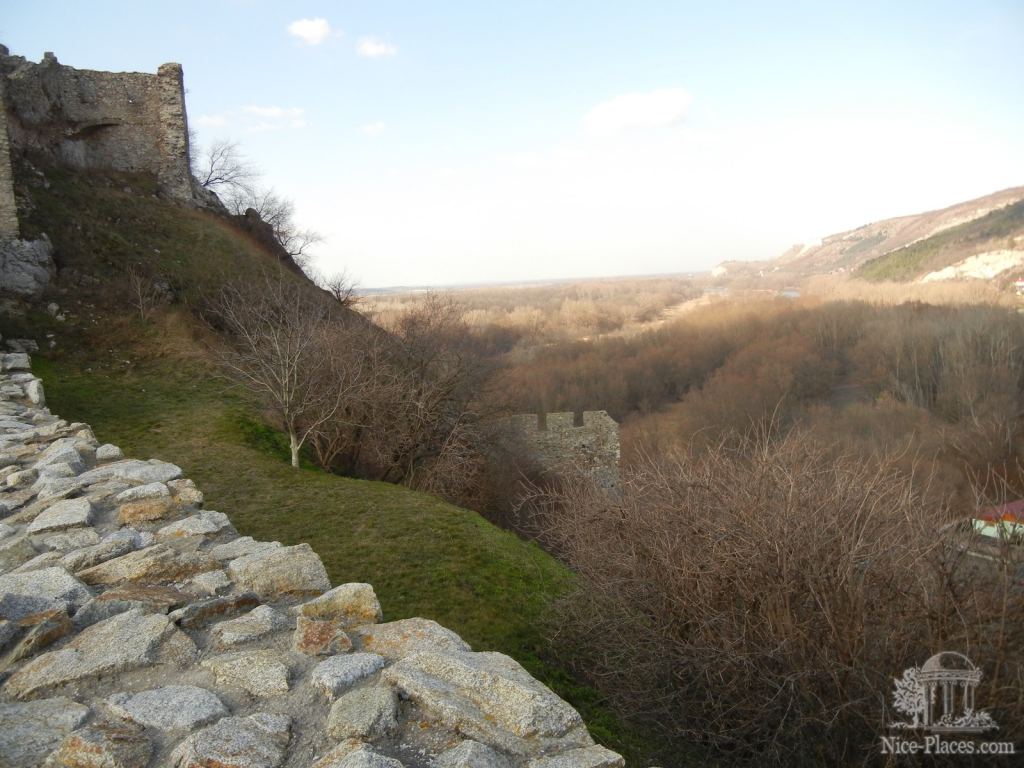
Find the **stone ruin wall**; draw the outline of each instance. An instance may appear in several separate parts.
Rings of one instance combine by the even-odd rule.
[[[541,414],[519,414],[510,418],[513,430],[542,468],[551,472],[561,474],[580,472],[595,479],[604,487],[613,488],[619,485],[619,462],[620,458],[619,425],[606,411],[582,411],[582,423],[578,425],[579,413],[561,412]]]
[[[126,459],[116,446],[100,443],[86,424],[66,422],[48,412],[41,381],[31,373],[27,353],[0,355],[0,767],[102,767],[247,768],[622,768],[622,758],[592,741],[578,713],[504,654],[472,651],[458,635],[425,618],[386,621],[371,584],[351,583],[332,587],[320,558],[305,544],[290,546],[239,536],[225,513],[203,509],[203,494],[174,464]]]
[[[16,209],[16,202],[13,185],[13,171],[10,154],[10,144],[7,126],[7,118],[6,109],[0,108],[0,241],[17,239],[19,235],[19,225]],[[0,77],[0,107],[5,103],[5,90],[3,79]]]
[[[188,201],[193,197],[189,160],[188,132],[182,69],[179,64],[163,64],[155,74],[102,72],[62,66],[52,54],[47,53],[39,64],[0,50],[0,70],[5,88],[4,103],[11,151],[41,153],[62,164],[81,169],[104,169],[154,173],[162,193],[170,198]]]

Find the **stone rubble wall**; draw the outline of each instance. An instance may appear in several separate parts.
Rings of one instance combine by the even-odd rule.
[[[71,68],[60,64],[52,54],[47,53],[39,64],[10,54],[0,46],[0,78],[4,83],[5,136],[10,141],[0,165],[0,211],[7,211],[3,168],[10,165],[9,151],[30,151],[45,154],[53,160],[72,167],[155,173],[162,193],[171,198],[192,202],[193,194],[189,162],[188,133],[181,65],[163,64],[156,73],[115,73]],[[3,224],[6,214],[0,216],[0,237],[16,237],[4,234]]]
[[[41,381],[31,373],[27,353],[0,355],[0,764],[3,768],[104,766],[110,768],[275,768],[279,766],[350,768],[612,768],[624,765],[621,757],[593,743],[578,713],[504,654],[473,651],[457,634],[422,617],[386,622],[371,584],[331,585],[321,559],[305,544],[290,546],[239,536],[224,513],[203,509],[203,494],[173,463],[127,459],[115,445],[100,444],[86,424],[65,422],[48,411]]]
[[[510,424],[517,437],[544,469],[559,474],[581,472],[609,488],[618,487],[620,479],[619,467],[620,455],[619,424],[605,411],[583,411],[583,425],[576,426],[573,412],[545,413],[545,428],[540,427],[538,414],[520,414],[510,417]]]
[[[7,127],[7,116],[5,108],[0,109],[0,241],[17,239],[20,235],[13,184],[13,172],[10,154],[10,144]],[[5,88],[2,78],[0,78],[0,107],[5,103]]]

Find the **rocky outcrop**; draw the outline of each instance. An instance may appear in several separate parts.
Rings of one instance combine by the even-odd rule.
[[[48,239],[30,240],[13,239],[7,240],[0,239],[0,289],[20,297],[38,297],[49,284],[55,273],[55,267],[52,256],[52,247]]]
[[[172,463],[126,459],[115,446],[100,445],[88,427],[59,419],[44,408],[41,382],[30,373],[27,354],[0,356],[0,766],[57,768],[88,765],[253,768],[313,766],[319,768],[613,768],[624,765],[620,756],[594,744],[577,712],[502,653],[476,653],[455,633],[425,618],[389,621],[369,583],[331,585],[320,558],[305,544],[290,546],[239,537],[226,514],[202,509],[203,495]]]

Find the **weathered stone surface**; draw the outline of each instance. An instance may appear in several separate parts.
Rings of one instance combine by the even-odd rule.
[[[169,762],[173,768],[277,768],[283,763],[291,734],[291,720],[287,715],[263,713],[259,713],[246,717],[224,718],[187,738],[174,751]]]
[[[195,576],[186,583],[185,588],[186,589],[197,594],[213,596],[225,591],[231,586],[231,581],[224,570],[215,570],[202,573]]]
[[[96,530],[90,527],[84,528],[74,528],[42,537],[42,545],[50,550],[65,552],[83,549],[98,544],[101,539]]]
[[[127,459],[121,461],[109,463],[85,472],[80,477],[83,481],[90,484],[115,478],[130,482],[139,483],[167,482],[181,477],[182,472],[181,468],[169,463],[157,460],[144,461],[132,459]]]
[[[168,482],[167,484],[173,496],[181,505],[186,506],[201,507],[204,501],[204,494],[198,489],[193,481],[189,479],[180,479]]]
[[[39,474],[37,470],[33,469],[26,469],[11,473],[7,477],[7,486],[13,488],[21,487],[32,484],[37,479]]]
[[[257,697],[267,697],[285,694],[289,689],[289,669],[280,659],[280,654],[272,651],[239,651],[210,658],[201,662],[201,666],[214,672],[218,684],[238,686]]]
[[[55,503],[43,512],[27,526],[27,533],[32,534],[50,531],[59,531],[72,528],[89,526],[93,519],[93,511],[91,502],[86,498],[64,499]]]
[[[300,614],[311,618],[336,620],[344,627],[371,624],[381,621],[382,615],[381,606],[371,585],[362,583],[346,583],[338,586],[303,604],[299,608]]]
[[[38,765],[63,739],[65,735],[81,725],[89,715],[89,708],[64,697],[58,697],[22,703],[0,703],[0,759],[5,768],[28,768]]]
[[[328,716],[327,727],[328,732],[332,737],[340,739],[355,738],[365,739],[385,736],[397,729],[397,697],[393,691],[383,686],[371,686],[350,691],[335,701]]]
[[[66,736],[59,747],[47,762],[47,768],[145,768],[149,762],[152,746],[142,727],[129,723],[102,720],[91,724]]]
[[[257,541],[247,535],[214,547],[210,551],[212,556],[223,562],[234,560],[246,556],[281,548],[283,546],[278,542],[269,542]]]
[[[26,535],[22,534],[0,540],[0,573],[11,570],[24,563],[36,556],[37,552]]]
[[[0,283],[6,291],[22,296],[37,296],[43,292],[56,270],[52,258],[52,247],[48,239],[28,240],[10,240],[5,237],[0,244]],[[8,365],[6,358],[13,355],[4,355],[4,366]]]
[[[55,551],[51,551],[38,554],[30,560],[13,569],[10,573],[23,573],[62,565],[61,561],[63,557],[63,553]]]
[[[115,503],[120,504],[143,500],[161,498],[169,498],[171,494],[168,485],[162,482],[154,482],[130,487],[118,493],[114,498]]]
[[[139,523],[152,522],[165,519],[176,508],[170,496],[144,499],[125,503],[118,508],[118,522],[122,525],[135,525]]]
[[[468,740],[436,757],[431,764],[431,768],[512,768],[508,759],[489,747],[476,741]]]
[[[191,597],[187,594],[168,586],[125,585],[108,590],[87,603],[74,614],[73,622],[76,627],[83,628],[118,614],[137,609],[150,613],[154,612],[165,613],[172,608],[188,603]]]
[[[531,760],[528,764],[528,768],[623,768],[625,762],[621,756],[599,745],[594,745],[572,750],[558,755]]]
[[[315,762],[311,768],[404,768],[402,761],[381,755],[358,739],[347,739],[334,747]]]
[[[377,654],[357,652],[332,656],[319,663],[310,674],[310,683],[316,688],[332,699],[336,698],[361,680],[383,669],[385,665],[385,659]]]
[[[383,677],[405,696],[415,701],[425,713],[466,736],[515,754],[530,755],[545,749],[590,746],[592,742],[578,713],[571,707],[534,679],[514,660],[500,653],[453,652],[449,653],[424,652],[406,658],[384,671]]]
[[[130,529],[122,529],[106,536],[96,544],[68,552],[61,557],[60,563],[74,573],[126,554],[134,550],[139,542],[139,535]]]
[[[14,663],[30,656],[47,647],[57,640],[67,635],[72,629],[72,622],[63,610],[52,610],[26,617],[19,622],[22,626],[29,625],[27,629],[17,643],[6,651],[0,659],[0,670],[4,670]]]
[[[63,683],[114,673],[154,663],[159,646],[178,631],[165,615],[144,613],[134,610],[113,617],[85,629],[73,640],[62,648],[37,656],[18,670],[7,680],[2,689],[5,694],[23,699],[28,698]]]
[[[157,544],[107,561],[79,572],[79,577],[88,585],[111,585],[135,582],[158,584],[179,581],[201,572],[216,569],[219,564],[205,553],[180,553],[165,544]]]
[[[25,396],[34,404],[40,407],[45,406],[45,393],[41,380],[34,379],[23,384],[24,388]]]
[[[235,595],[227,595],[195,602],[175,611],[170,614],[170,618],[183,628],[192,629],[204,626],[213,619],[234,615],[259,605],[259,600],[255,593],[248,592]]]
[[[330,588],[330,582],[322,562],[307,543],[294,546],[266,550],[232,560],[227,569],[229,576],[243,588],[254,591],[264,599],[289,595],[304,596],[321,593]]]
[[[49,567],[23,573],[13,573],[0,576],[0,615],[10,619],[17,619],[40,610],[48,610],[53,608],[55,603],[69,611],[76,610],[93,596],[86,586],[62,567]]]
[[[123,458],[123,451],[117,446],[109,444],[103,444],[96,449],[96,461],[103,462],[115,461]]]
[[[428,619],[412,618],[382,624],[352,628],[349,633],[360,649],[380,654],[389,660],[400,659],[424,650],[435,651],[467,651],[471,648],[455,633]]]
[[[293,638],[293,649],[304,654],[316,656],[329,655],[348,652],[352,647],[352,642],[348,636],[341,627],[340,623],[334,620],[315,619],[300,615],[297,620],[297,624]]]
[[[193,536],[207,536],[217,534],[231,525],[226,515],[220,512],[210,511],[203,511],[163,527],[156,532],[157,540],[163,540]]]
[[[126,693],[115,694],[108,701],[114,712],[120,716],[145,726],[167,731],[178,732],[190,731],[213,722],[229,714],[228,709],[214,693],[203,688],[185,685],[171,685],[134,694]]]
[[[265,605],[260,605],[249,612],[237,618],[221,622],[212,627],[210,637],[215,647],[225,648],[256,640],[274,631],[285,629],[289,624],[288,617],[283,613]]]
[[[29,356],[24,353],[5,353],[0,360],[0,367],[4,371],[30,371],[30,366]]]

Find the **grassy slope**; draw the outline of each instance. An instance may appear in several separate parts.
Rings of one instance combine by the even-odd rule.
[[[925,239],[866,262],[857,272],[857,276],[874,281],[886,280],[905,281],[919,276],[923,273],[940,269],[979,253],[1007,248],[1011,239],[1024,236],[1024,201],[1019,201],[973,221],[949,229]]]
[[[50,407],[63,417],[91,424],[100,440],[120,445],[131,456],[161,458],[179,464],[204,490],[207,508],[227,512],[240,533],[289,543],[308,542],[322,558],[333,582],[366,581],[374,584],[388,620],[414,616],[427,616],[457,631],[477,650],[499,650],[511,655],[580,710],[596,739],[643,763],[649,750],[646,738],[618,724],[591,689],[577,684],[552,658],[541,626],[551,598],[571,585],[572,574],[542,550],[494,526],[475,513],[398,486],[337,477],[307,467],[295,472],[287,464],[283,437],[260,423],[251,404],[225,391],[201,349],[203,333],[186,308],[228,277],[277,263],[250,240],[214,216],[153,199],[145,177],[121,175],[84,176],[48,168],[46,185],[38,177],[20,177],[35,206],[24,223],[26,237],[46,232],[53,241],[62,275],[46,299],[56,299],[70,319],[60,324],[42,312],[21,319],[0,317],[4,337],[56,335],[56,350],[34,356],[34,371],[43,377]],[[153,322],[141,323],[126,308],[123,273],[128,263],[171,282],[181,307],[160,312]],[[99,278],[68,283],[70,272]]]

